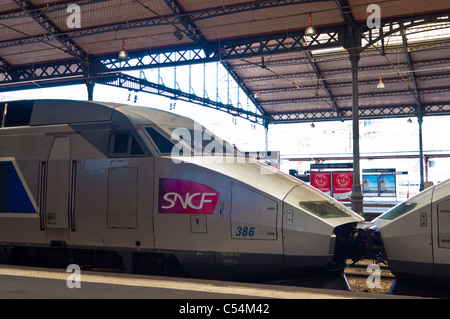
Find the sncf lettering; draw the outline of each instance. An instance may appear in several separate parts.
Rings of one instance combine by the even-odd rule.
[[[167,179],[160,179],[159,190],[159,214],[186,214],[209,215],[213,215],[217,206],[220,196],[219,192],[206,185],[201,184],[197,182],[186,180],[165,178]]]
[[[213,198],[206,198],[209,197],[215,197],[217,193],[195,193],[193,194],[187,193],[185,197],[177,193],[168,193],[163,196],[163,199],[170,205],[162,205],[161,208],[164,209],[169,209],[174,208],[178,200],[181,204],[183,209],[187,209],[189,207],[196,210],[200,210],[203,209],[205,203],[212,203]],[[193,200],[197,197],[200,197],[200,199]],[[198,203],[197,205],[194,203]]]

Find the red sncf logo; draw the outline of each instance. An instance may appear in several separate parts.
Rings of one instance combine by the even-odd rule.
[[[213,215],[220,195],[220,193],[205,185],[192,181],[177,179],[160,179],[159,192],[159,213],[164,214],[192,214]]]

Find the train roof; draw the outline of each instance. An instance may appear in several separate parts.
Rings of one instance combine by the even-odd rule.
[[[159,124],[157,125],[177,124],[192,125],[193,121],[187,118],[175,114],[149,107],[134,106],[114,103],[68,100],[20,100],[0,103],[0,119],[1,127],[36,126],[68,124],[104,122],[113,122],[119,113],[125,116],[133,125],[148,124]]]

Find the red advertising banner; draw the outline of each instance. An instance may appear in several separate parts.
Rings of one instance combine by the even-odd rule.
[[[331,172],[311,172],[311,186],[315,187],[316,188],[330,196],[331,196]]]
[[[333,196],[336,200],[341,201],[350,201],[351,199],[352,190],[353,182],[353,172],[333,172]]]

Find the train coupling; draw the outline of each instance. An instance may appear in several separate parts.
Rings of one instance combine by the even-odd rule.
[[[339,258],[348,260],[349,258],[355,265],[359,260],[366,259],[373,260],[377,263],[386,263],[387,260],[383,242],[378,228],[372,224],[365,224],[361,225],[346,225],[348,226],[335,229],[336,238],[335,255]]]

